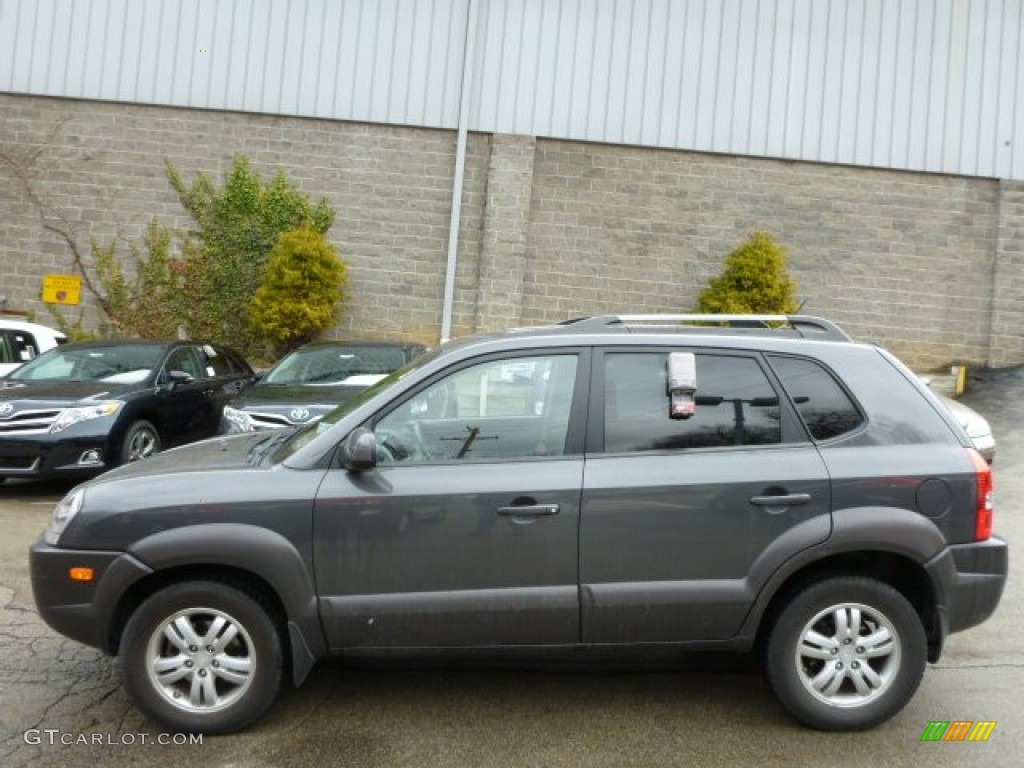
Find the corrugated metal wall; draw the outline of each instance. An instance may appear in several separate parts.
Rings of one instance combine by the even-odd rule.
[[[1019,179],[1024,179],[1024,0],[482,0],[470,128],[476,130]],[[0,90],[17,92],[452,128],[456,127],[469,0],[0,0]]]
[[[468,0],[0,0],[0,90],[58,96],[453,128],[457,123]]]

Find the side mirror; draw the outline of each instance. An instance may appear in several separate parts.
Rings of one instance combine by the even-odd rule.
[[[172,390],[178,385],[190,383],[194,380],[194,377],[186,372],[179,370],[171,370],[167,372],[167,380],[168,388]]]
[[[344,468],[353,471],[365,471],[373,469],[377,463],[377,445],[374,433],[365,427],[361,427],[354,430],[346,439],[341,447],[341,463]]]

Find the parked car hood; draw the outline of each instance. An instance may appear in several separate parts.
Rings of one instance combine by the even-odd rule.
[[[280,409],[301,405],[308,408],[312,407],[330,410],[347,401],[366,388],[366,384],[321,386],[315,385],[288,385],[258,384],[247,389],[230,405],[241,410],[258,410],[262,408]]]
[[[6,379],[0,379],[0,401],[25,401],[42,402],[52,406],[70,406],[87,399],[97,400],[115,398],[122,394],[139,388],[136,384],[130,385],[106,381],[93,380],[83,381],[22,381]]]

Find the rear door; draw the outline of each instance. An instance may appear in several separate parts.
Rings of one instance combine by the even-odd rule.
[[[315,513],[315,568],[324,625],[333,649],[399,646],[454,647],[577,643],[579,636],[578,553],[579,504],[583,478],[583,433],[589,355],[581,349],[479,358],[446,372],[371,420],[380,451],[378,467],[363,474],[331,468],[319,491]]]
[[[696,413],[687,420],[670,420],[666,370],[669,348],[608,349],[595,355],[581,524],[580,566],[583,637],[585,642],[709,641],[734,635],[764,581],[783,559],[828,537],[831,528],[829,483],[823,461],[780,390],[772,372],[759,355],[712,349],[696,350]]]
[[[217,433],[224,406],[233,401],[251,380],[252,373],[241,369],[237,363],[232,361],[225,350],[217,346],[207,344],[197,349],[203,372],[208,385],[206,390],[210,405],[206,413],[207,419],[201,426],[202,437],[208,437]]]

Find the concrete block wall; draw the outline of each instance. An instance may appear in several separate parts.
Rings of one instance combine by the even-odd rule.
[[[881,343],[912,364],[927,367],[957,360],[986,361],[999,202],[998,183],[989,180],[592,144],[538,141],[522,319],[527,323],[552,321],[575,315],[604,312],[685,312],[694,309],[697,295],[709,278],[720,273],[725,256],[754,230],[766,230],[788,248],[791,268],[806,313],[830,316],[857,338]]]
[[[518,326],[521,322],[523,303],[523,282],[526,265],[531,201],[534,176],[535,139],[531,137],[502,135],[493,137],[486,191],[477,299],[477,330],[497,330]]]
[[[991,333],[989,351],[989,362],[994,368],[1024,363],[1024,181],[1001,181],[1000,187],[997,258],[995,267]]]
[[[688,311],[706,280],[720,272],[724,257],[756,228],[768,231],[787,247],[805,312],[830,316],[860,339],[881,343],[919,369],[938,368],[953,363],[1024,365],[1024,184],[992,180],[473,133],[468,142],[452,335],[599,313]],[[330,236],[350,265],[351,300],[332,335],[369,335],[437,342],[440,327],[455,154],[455,133],[416,128],[17,96],[0,94],[0,150],[22,158],[42,147],[57,122],[67,120],[38,160],[34,176],[39,193],[62,209],[79,231],[80,241],[139,235],[152,215],[175,227],[190,225],[164,174],[165,157],[189,179],[200,169],[220,179],[235,155],[244,154],[267,177],[281,169],[314,199],[325,195],[339,214]],[[0,167],[0,295],[48,320],[38,298],[42,274],[70,269],[66,246],[44,229],[7,172]]]
[[[332,335],[369,335],[436,342],[440,322],[454,170],[455,136],[453,132],[268,116],[17,96],[0,94],[0,151],[22,159],[42,148],[33,176],[40,197],[53,202],[73,223],[85,248],[92,237],[104,243],[117,236],[138,237],[152,216],[173,227],[188,228],[191,222],[165,178],[164,159],[174,163],[187,181],[202,170],[219,182],[237,155],[245,155],[266,179],[281,170],[314,200],[325,196],[337,210],[336,223],[328,235],[349,265],[351,299]],[[11,307],[33,311],[40,322],[51,321],[39,298],[43,274],[69,271],[72,264],[65,244],[44,229],[7,170],[0,167],[0,295],[8,295]],[[459,333],[470,333],[476,325],[476,288],[484,189],[490,152],[488,135],[473,135],[468,146],[460,247],[464,257],[456,277],[461,289],[452,324]],[[86,318],[97,319],[89,302]]]

